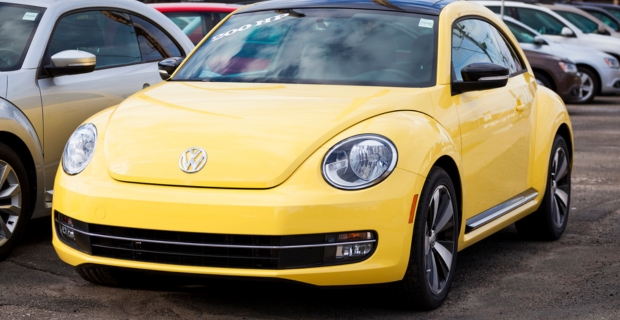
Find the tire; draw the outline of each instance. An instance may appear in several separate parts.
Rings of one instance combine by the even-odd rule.
[[[416,214],[409,263],[403,279],[395,284],[398,297],[407,307],[422,310],[429,310],[437,308],[442,305],[446,298],[455,272],[459,229],[459,220],[457,200],[451,179],[443,169],[434,167],[429,174],[422,191]]]
[[[18,243],[24,232],[32,214],[30,185],[26,169],[18,155],[7,145],[0,142],[0,261],[5,260]]]
[[[110,268],[102,266],[96,266],[90,265],[88,266],[79,266],[75,267],[76,272],[80,275],[80,277],[89,282],[99,285],[114,287],[125,286],[133,283],[131,275],[127,271],[119,269]]]
[[[572,100],[571,99],[571,103],[584,104],[592,102],[594,98],[600,91],[600,84],[596,73],[589,68],[588,67],[578,66],[578,71],[582,74],[581,78],[582,84],[579,90],[579,95]]]
[[[555,138],[548,166],[548,175],[545,193],[542,201],[537,211],[515,223],[518,233],[526,238],[551,241],[559,239],[564,232],[567,224],[570,209],[571,169],[570,155],[568,152],[568,147],[563,137],[558,135]]]
[[[545,75],[539,72],[534,71],[534,74],[537,81],[541,83],[540,84],[547,88],[552,89],[550,90],[555,90],[555,88],[552,81]]]

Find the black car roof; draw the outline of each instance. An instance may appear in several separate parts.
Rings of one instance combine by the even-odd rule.
[[[409,12],[435,15],[439,15],[440,11],[449,3],[455,0],[272,0],[257,3],[257,4],[241,9],[238,13],[261,11],[266,10],[316,8],[339,8],[362,9],[403,12]]]

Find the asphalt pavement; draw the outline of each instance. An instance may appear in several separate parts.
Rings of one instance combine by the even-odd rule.
[[[414,312],[403,309],[393,302],[389,288],[384,286],[366,286],[342,288],[320,288],[294,283],[152,275],[142,277],[128,288],[112,288],[93,285],[81,279],[72,268],[59,260],[51,244],[51,223],[49,217],[32,221],[23,242],[6,261],[0,263],[0,319],[290,319],[414,319],[620,319],[620,97],[597,97],[593,104],[580,106],[568,105],[575,136],[575,157],[572,180],[571,210],[567,230],[560,240],[553,242],[522,241],[512,226],[459,253],[456,276],[447,301],[441,308],[430,312]]]

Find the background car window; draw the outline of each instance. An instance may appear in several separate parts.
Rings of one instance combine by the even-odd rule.
[[[158,27],[140,17],[132,15],[132,18],[136,32],[138,36],[139,46],[143,61],[156,61],[171,57],[180,57],[184,56],[177,44]]]
[[[518,15],[518,20],[522,22],[531,28],[542,34],[555,35],[560,35],[562,30],[566,25],[551,15],[543,11],[525,8],[516,8]]]
[[[597,33],[598,29],[598,24],[595,22],[583,16],[573,12],[563,11],[554,11],[558,14],[579,28],[582,32],[587,33]]]
[[[509,21],[504,21],[519,43],[528,43],[532,44],[534,43],[534,39],[536,35],[523,27]]]
[[[65,50],[80,50],[89,52],[97,56],[96,69],[139,62],[141,61],[137,38],[128,14],[112,11],[88,11],[67,15],[58,22],[51,39],[46,56],[48,60],[52,55]]]
[[[618,31],[620,30],[620,25],[614,21],[611,17],[606,15],[606,14],[596,11],[588,11],[588,13],[589,13],[595,17],[600,20],[608,26],[612,28],[613,30]]]
[[[480,20],[470,19],[460,21],[455,24],[453,28],[452,39],[452,63],[456,80],[462,80],[461,70],[465,67],[473,63],[487,62],[504,66],[513,73],[521,69],[520,64],[511,53],[505,42],[492,25]]]
[[[195,44],[201,41],[207,33],[225,17],[229,14],[228,13],[210,12],[165,12],[164,14],[174,22],[190,39]]]

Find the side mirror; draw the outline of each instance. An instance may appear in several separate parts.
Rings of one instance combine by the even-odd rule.
[[[561,31],[561,35],[564,37],[575,37],[575,35],[573,31],[567,27],[563,27]]]
[[[607,30],[604,24],[598,24],[597,33],[599,34],[606,35],[610,35],[610,34]]]
[[[488,63],[474,63],[467,66],[461,70],[463,81],[454,81],[453,83],[456,89],[461,93],[472,91],[484,90],[502,87],[506,85],[509,77],[509,72],[508,68],[496,64]]]
[[[51,58],[52,65],[43,67],[51,77],[65,75],[71,75],[87,73],[94,71],[96,63],[96,56],[88,52],[76,50],[66,50],[55,54]]]
[[[535,36],[534,39],[534,44],[537,45],[541,46],[542,45],[548,45],[548,42],[541,36]]]
[[[183,62],[184,58],[180,57],[171,57],[173,58],[168,58],[163,60],[158,63],[159,71],[160,77],[161,75],[162,80],[166,80],[170,78],[170,77],[175,71],[182,62]]]

